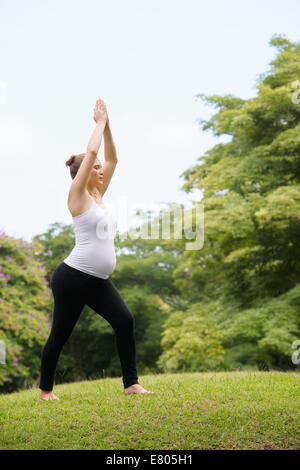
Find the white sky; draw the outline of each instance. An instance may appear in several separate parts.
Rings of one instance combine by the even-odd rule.
[[[290,41],[299,41],[299,22],[300,4],[298,0],[226,0],[153,0],[149,1],[139,0],[0,0],[0,228],[10,235],[30,240],[35,235],[46,231],[53,222],[73,223],[67,204],[67,197],[71,179],[65,162],[71,154],[84,152],[94,127],[93,112],[95,101],[100,97],[106,104],[119,160],[113,179],[102,200],[119,210],[121,200],[126,200],[130,211],[133,207],[150,208],[162,202],[179,202],[188,204],[189,199],[180,188],[184,181],[178,175],[195,163],[196,159],[220,140],[201,130],[196,120],[210,116],[214,110],[193,97],[198,93],[211,94],[232,94],[246,99],[256,95],[255,82],[259,74],[266,71],[277,50],[267,44],[274,33],[284,34]],[[104,144],[103,139],[98,158],[104,163]]]

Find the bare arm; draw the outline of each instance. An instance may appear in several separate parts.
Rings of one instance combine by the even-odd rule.
[[[104,151],[105,161],[107,162],[111,162],[116,163],[118,159],[117,158],[117,154],[115,145],[113,139],[110,126],[109,123],[106,123],[106,126],[104,130]]]
[[[71,185],[74,191],[81,193],[85,191],[90,175],[92,169],[95,163],[99,149],[101,144],[102,138],[106,123],[106,119],[107,115],[106,110],[106,106],[102,100],[97,100],[95,108],[94,118],[96,123],[96,126],[89,140],[87,147],[87,155],[83,160],[75,177]]]
[[[116,165],[118,161],[116,149],[113,139],[109,123],[109,120],[107,120],[105,129],[104,130],[104,154],[105,160],[103,168],[103,183],[98,185],[98,189],[102,197],[107,189],[112,177],[115,170]]]

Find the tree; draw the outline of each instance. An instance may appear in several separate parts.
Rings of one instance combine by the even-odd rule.
[[[158,366],[165,372],[188,371],[202,371],[214,369],[223,364],[224,349],[222,345],[223,333],[214,320],[212,313],[214,309],[213,302],[209,307],[207,304],[195,303],[184,312],[180,311],[172,312],[166,321],[161,343],[164,351],[157,362]]]
[[[45,267],[41,260],[43,246],[37,242],[29,243],[21,239],[16,239],[2,232],[0,236],[0,339],[3,343],[5,359],[4,364],[0,365],[0,391],[9,392],[28,385],[32,385],[37,379],[39,375],[41,350],[43,344],[48,335],[50,325],[49,304],[50,299]]]
[[[297,80],[300,73],[300,44],[291,42],[280,36],[273,36],[269,43],[279,51],[267,72],[258,76],[256,97],[246,100],[229,95],[197,96],[218,109],[209,120],[200,120],[203,130],[211,130],[216,136],[229,135],[231,142],[217,144],[198,159],[197,164],[183,172],[185,182],[182,189],[188,193],[196,188],[202,191],[205,214],[205,242],[202,250],[184,252],[182,264],[175,270],[175,284],[188,292],[197,292],[200,300],[205,297],[216,299],[226,306],[219,318],[219,326],[228,325],[227,347],[234,347],[250,339],[249,354],[244,357],[247,362],[264,357],[272,367],[294,367],[289,357],[292,353],[291,342],[299,337],[300,323],[299,311],[295,308],[291,309],[288,302],[288,292],[297,298],[299,294],[300,272],[300,217],[299,213],[300,187],[300,84]]]

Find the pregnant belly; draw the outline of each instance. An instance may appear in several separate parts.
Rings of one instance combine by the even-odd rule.
[[[100,272],[103,272],[109,275],[114,269],[116,265],[116,257],[115,250],[113,246],[108,246],[104,248],[106,249],[101,248],[101,250],[88,250],[82,255],[91,267],[92,266]]]
[[[116,255],[115,251],[114,246],[106,246],[105,249],[101,248],[101,249],[90,248],[86,246],[81,246],[79,245],[74,247],[68,258],[74,264],[83,269],[92,273],[92,272],[109,276],[114,270],[116,266]]]

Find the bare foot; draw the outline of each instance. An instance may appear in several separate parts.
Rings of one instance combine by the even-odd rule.
[[[53,391],[41,391],[40,398],[42,400],[48,401],[49,400],[59,400],[59,398],[58,397],[54,395]]]
[[[152,394],[155,392],[148,391],[143,388],[143,387],[138,384],[134,384],[129,387],[124,389],[124,393],[127,394],[133,394],[131,393],[138,394]]]

